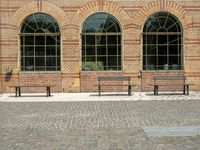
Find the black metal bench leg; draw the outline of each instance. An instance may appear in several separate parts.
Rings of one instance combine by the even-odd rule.
[[[49,96],[51,96],[51,88],[49,86]]]
[[[189,95],[189,85],[186,85],[187,89],[187,95]]]
[[[128,95],[131,96],[131,85],[129,85],[128,88]]]
[[[19,97],[21,96],[21,87],[18,87]]]
[[[158,85],[154,85],[154,95],[158,95]]]
[[[47,97],[51,96],[51,94],[50,87],[45,87],[47,88],[46,91],[47,93]]]
[[[101,96],[101,86],[100,85],[98,86],[99,96]]]
[[[186,91],[185,86],[187,85],[183,85],[183,93],[185,96],[185,89]]]
[[[15,97],[19,96],[18,95],[18,87],[15,87]]]

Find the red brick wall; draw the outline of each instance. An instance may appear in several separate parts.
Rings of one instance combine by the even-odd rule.
[[[56,85],[52,90],[56,92],[64,92],[95,91],[95,86],[98,76],[107,75],[117,75],[132,76],[132,83],[139,85],[132,90],[143,91],[151,91],[153,88],[148,86],[152,81],[152,77],[155,75],[162,75],[166,74],[170,75],[185,74],[189,83],[195,83],[196,85],[191,87],[192,90],[200,90],[200,16],[199,1],[173,0],[175,1],[163,0],[133,0],[129,1],[115,0],[110,1],[104,0],[25,0],[0,0],[0,14],[1,19],[0,26],[0,72],[1,84],[0,91],[7,92],[9,91],[9,86],[19,83],[24,84],[35,81],[40,84],[52,81]],[[61,73],[24,73],[20,72],[19,59],[19,34],[20,25],[24,18],[29,15],[38,12],[42,12],[52,15],[57,21],[61,30],[61,50],[62,52]],[[158,12],[159,11],[166,11],[171,13],[179,19],[183,27],[183,33],[184,71],[174,71],[142,72],[142,77],[138,79],[138,74],[142,69],[142,38],[141,33],[145,20],[153,13]],[[119,72],[81,72],[81,41],[80,36],[82,23],[88,16],[97,12],[106,12],[112,14],[117,18],[122,28],[122,50],[123,70]],[[13,74],[11,77],[7,78],[5,74],[5,69],[9,67],[13,68]]]

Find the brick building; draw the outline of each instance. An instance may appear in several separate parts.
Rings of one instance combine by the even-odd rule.
[[[79,92],[96,91],[94,85],[97,81],[97,77],[103,75],[114,76],[119,75],[132,77],[132,83],[139,85],[133,89],[136,91],[148,91],[153,89],[149,85],[152,81],[153,75],[185,75],[188,82],[195,83],[191,90],[200,90],[200,4],[199,0],[55,0],[1,0],[0,3],[0,66],[1,92],[10,92],[9,86],[17,84],[39,84],[52,83],[56,86],[53,89],[54,92]]]

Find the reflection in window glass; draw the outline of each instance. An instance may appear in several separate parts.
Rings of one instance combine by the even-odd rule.
[[[121,70],[121,30],[119,24],[116,19],[116,18],[109,14],[105,13],[97,13],[90,16],[84,21],[81,35],[82,37],[82,70],[87,71],[108,70]]]
[[[145,23],[143,30],[143,69],[146,70],[182,70],[183,68],[183,52],[182,47],[183,49],[182,42],[182,27],[179,21],[176,17],[169,13],[165,12],[159,12],[150,16]]]
[[[25,18],[21,26],[20,40],[21,48],[20,46],[21,56],[21,61],[20,59],[21,66],[21,70],[24,71],[59,71],[60,69],[60,31],[58,25],[53,17],[49,15],[42,13],[36,13]]]

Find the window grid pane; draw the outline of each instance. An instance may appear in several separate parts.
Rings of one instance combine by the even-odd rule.
[[[183,69],[183,65],[182,38],[181,25],[176,17],[175,17],[169,13],[162,12],[158,12],[151,16],[147,21],[144,26],[143,33],[143,69],[146,70],[179,70]]]
[[[21,26],[20,40],[21,48],[20,46],[21,56],[21,70],[24,71],[59,71],[60,69],[60,31],[58,25],[53,17],[49,15],[42,13],[35,13],[25,18]],[[51,58],[55,60],[56,61],[51,61],[52,65],[51,69],[48,69],[49,66],[47,64],[48,59],[46,58]]]
[[[108,70],[121,70],[121,33],[119,25],[116,19],[112,16],[106,13],[97,13],[88,17],[84,22],[82,31],[81,35],[82,39],[82,70],[87,71]]]

